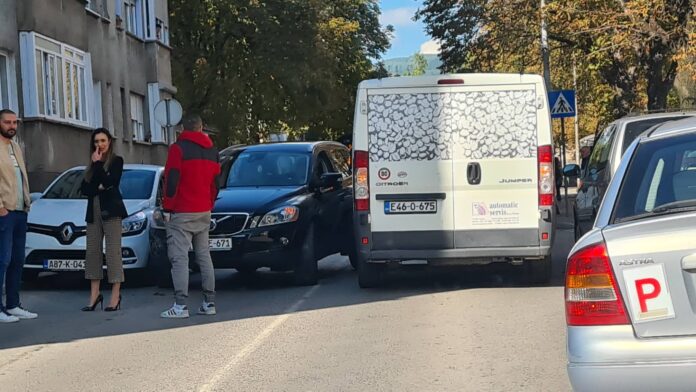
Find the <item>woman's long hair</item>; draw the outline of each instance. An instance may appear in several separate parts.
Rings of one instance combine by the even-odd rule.
[[[105,172],[109,167],[112,162],[115,155],[114,150],[113,141],[113,137],[107,128],[97,128],[92,132],[90,144],[90,162],[85,173],[85,181],[90,182],[93,175],[93,170],[94,162],[91,161],[91,157],[97,148],[95,144],[95,139],[98,134],[105,134],[109,142],[109,149],[105,152],[104,167]]]

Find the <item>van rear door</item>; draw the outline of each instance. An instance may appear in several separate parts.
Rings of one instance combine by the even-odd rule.
[[[538,110],[536,84],[515,84],[511,85],[453,87],[447,99],[451,111],[453,152],[454,236],[456,248],[517,247],[539,246],[539,228],[538,153],[540,124],[548,131],[548,111]]]
[[[369,159],[370,205],[372,237],[372,249],[379,250],[450,249],[454,247],[454,205],[451,136],[447,131],[456,120],[450,116],[449,103],[450,87],[422,87],[416,88],[368,89],[367,110]]]

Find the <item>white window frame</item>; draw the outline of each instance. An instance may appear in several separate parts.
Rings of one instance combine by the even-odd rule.
[[[93,91],[91,61],[90,54],[86,52],[61,42],[34,32],[20,32],[20,42],[21,64],[23,79],[23,96],[25,117],[38,117],[83,126],[90,126],[93,107]],[[45,47],[37,43],[37,38],[48,42],[53,48]],[[39,74],[42,80],[40,85],[38,78]],[[39,91],[39,85],[44,87]],[[77,80],[77,87],[73,84]]]
[[[0,60],[5,64],[5,71],[0,80],[0,109],[9,109],[18,112],[18,103],[16,85],[16,78],[14,58],[7,52],[0,50]]]
[[[146,142],[145,117],[145,99],[143,96],[130,92],[130,115],[132,134],[133,141]]]

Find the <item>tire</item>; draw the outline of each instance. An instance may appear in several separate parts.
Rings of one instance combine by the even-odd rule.
[[[41,270],[35,269],[24,269],[22,272],[22,281],[25,282],[32,282],[36,281]]]
[[[302,286],[309,286],[317,284],[318,280],[318,263],[315,254],[315,240],[314,225],[311,224],[305,236],[304,242],[300,250],[293,274],[293,281],[295,285]]]
[[[350,238],[348,246],[346,253],[349,259],[350,264],[354,270],[357,270],[359,262],[357,245],[355,240],[355,236],[352,229],[348,236]]]
[[[548,283],[551,279],[552,273],[552,266],[551,257],[550,255],[540,260],[526,261],[527,272],[527,282],[534,284],[544,284]]]
[[[358,283],[361,288],[373,288],[382,286],[384,279],[386,265],[382,264],[376,264],[368,263],[366,259],[363,261],[359,261],[358,266]]]

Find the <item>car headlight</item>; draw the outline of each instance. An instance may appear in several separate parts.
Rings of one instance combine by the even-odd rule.
[[[143,229],[147,221],[147,216],[142,210],[126,218],[122,222],[122,234],[126,234],[130,233],[139,232]]]
[[[271,211],[265,214],[258,222],[257,227],[261,227],[274,225],[287,223],[297,221],[299,217],[299,208],[292,206],[286,206]],[[252,221],[252,226],[255,221],[257,220]]]

